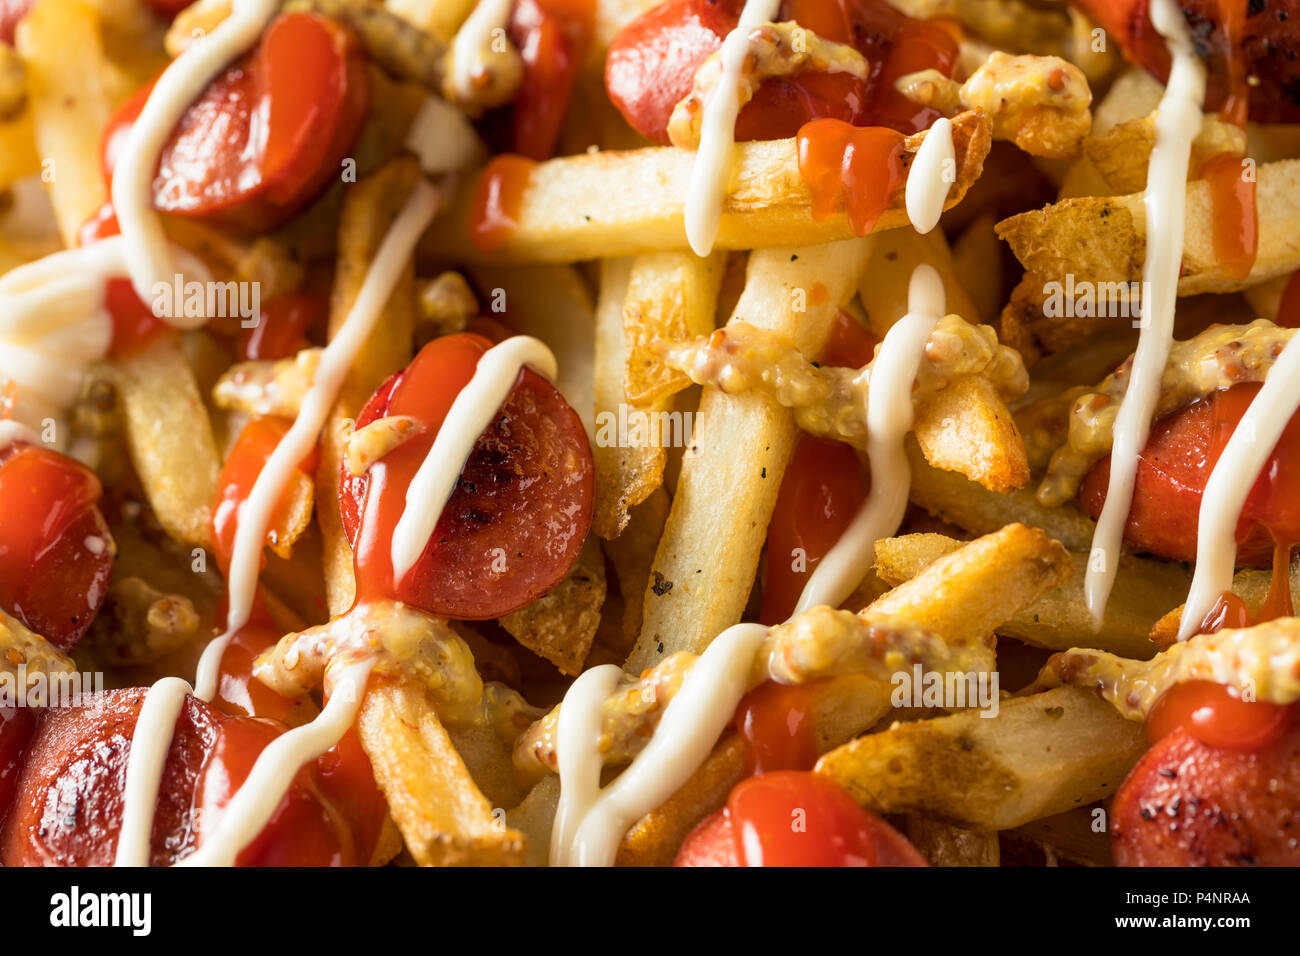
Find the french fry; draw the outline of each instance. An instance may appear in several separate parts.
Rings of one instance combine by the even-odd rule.
[[[1158,106],[1165,88],[1142,68],[1131,67],[1119,75],[1094,107],[1091,137],[1096,140],[1105,137],[1116,125],[1150,115]],[[1088,156],[1086,141],[1084,155],[1071,165],[1061,186],[1059,199],[1110,195],[1114,193]]]
[[[581,670],[595,636],[606,594],[604,558],[596,541],[589,539],[568,574],[549,592],[523,608],[500,618],[500,625],[522,645],[555,665],[562,673],[576,676]]]
[[[499,249],[485,255],[470,241],[470,224],[478,183],[472,179],[459,192],[452,209],[432,225],[420,247],[425,255],[451,260],[465,258],[523,262],[567,262],[685,248],[684,200],[695,153],[665,146],[625,152],[608,151],[552,160],[535,166],[528,175],[513,231]],[[737,144],[734,186],[725,200],[716,249],[747,249],[821,244],[852,237],[852,230],[842,211],[820,222],[811,216],[811,195],[798,170],[796,143],[793,139]],[[946,206],[956,205],[979,174],[991,139],[988,120],[976,112],[961,114],[953,120],[957,171]],[[907,224],[901,187],[874,229],[881,232]],[[904,162],[908,164],[926,133],[908,137]]]
[[[937,229],[923,236],[908,227],[873,234],[870,258],[861,275],[858,287],[859,298],[867,314],[869,328],[880,338],[908,312],[908,289],[912,273],[918,265],[927,264],[935,268],[943,282],[947,312],[959,315],[973,323],[978,321],[978,315],[956,272],[950,251],[941,231]]]
[[[1118,195],[1142,191],[1146,187],[1149,158],[1156,141],[1156,122],[1154,113],[1143,117],[1129,120],[1119,124],[1103,135],[1089,138],[1084,144],[1084,150],[1094,167],[1106,182],[1108,193]],[[1189,167],[1194,177],[1207,160],[1223,152],[1247,155],[1247,138],[1245,132],[1212,114],[1203,118],[1199,133],[1193,141]],[[1257,161],[1255,154],[1249,153]]]
[[[1164,92],[1163,84],[1142,68],[1134,66],[1128,68],[1118,76],[1094,108],[1093,136],[1103,136],[1120,123],[1146,116],[1157,109]]]
[[[625,604],[623,627],[623,654],[617,655],[620,664],[627,656],[641,629],[643,610],[642,596],[648,587],[655,552],[668,516],[670,506],[669,495],[660,487],[630,512],[629,521],[618,537],[605,541],[604,548],[613,565]]]
[[[932,866],[951,867],[996,867],[1000,865],[1000,850],[997,832],[986,830],[961,828],[923,816],[912,814],[907,817],[906,833],[910,841]]]
[[[99,139],[115,105],[110,78],[114,72],[104,54],[94,12],[78,0],[42,0],[22,19],[15,39],[25,66],[37,150],[65,246],[75,246],[78,229],[106,202],[107,193],[100,165]]]
[[[384,0],[384,8],[442,41],[450,41],[474,8],[476,0]]]
[[[715,311],[725,260],[721,253],[702,258],[684,252],[644,255],[636,259],[631,271],[622,317],[626,343],[626,395],[629,402],[640,405],[687,387],[690,383],[686,375],[665,366],[654,347],[659,340],[682,341],[709,333],[715,327]]]
[[[1021,213],[999,222],[997,230],[1026,268],[1046,280],[1063,281],[1067,274],[1095,283],[1124,283],[1140,280],[1146,240],[1146,224],[1142,193],[1119,196],[1066,199],[1037,211]],[[1230,276],[1213,251],[1214,219],[1209,186],[1204,180],[1188,183],[1186,193],[1186,225],[1179,295],[1236,291],[1295,270],[1300,264],[1300,237],[1292,226],[1300,216],[1300,160],[1285,160],[1257,167],[1258,252],[1248,277],[1240,280]]]
[[[6,123],[17,118],[26,110],[26,74],[21,60],[11,44],[7,43],[0,50],[0,123]]]
[[[467,622],[451,622],[451,626],[457,635],[466,643],[473,657],[475,668],[485,681],[497,681],[515,687],[521,685],[522,675],[519,659],[506,644],[488,639]]]
[[[559,776],[549,775],[538,782],[519,805],[507,812],[507,825],[526,836],[526,865],[532,867],[543,867],[548,863],[551,834],[560,796]]]
[[[555,354],[560,372],[556,386],[580,417],[589,436],[594,435],[594,408],[593,393],[596,325],[591,297],[578,271],[571,267],[559,265],[533,265],[506,269],[492,266],[479,266],[469,271],[486,302],[487,315],[508,309],[510,325],[519,333],[533,336],[545,342]]]
[[[1035,367],[1046,352],[1050,350],[1037,340],[1037,326],[1044,319],[1043,304],[1044,300],[1043,281],[1029,272],[1025,272],[1017,283],[993,324],[1001,342],[1018,350],[1027,368]]]
[[[354,361],[323,431],[321,459],[316,476],[317,513],[323,537],[323,557],[328,605],[331,614],[341,614],[352,606],[355,594],[352,550],[344,532],[338,508],[337,482],[345,449],[345,431],[373,392],[387,376],[409,362],[414,324],[413,271],[408,268]],[[329,335],[336,334],[351,308],[378,247],[420,174],[413,158],[399,159],[347,189],[339,229],[339,254],[330,307]]]
[[[206,618],[212,618],[224,588],[224,583],[212,561],[200,560],[172,538],[144,520],[135,522],[119,521],[110,526],[115,546],[114,579],[136,578],[148,582],[152,588],[167,594],[182,596]]]
[[[1106,194],[1123,194],[1142,191],[1146,184],[1149,157],[1156,139],[1154,106],[1151,113],[1121,122],[1103,134],[1093,136],[1084,142],[1084,152],[1107,186]],[[1190,168],[1195,174],[1207,160],[1225,151],[1250,157],[1256,165],[1297,157],[1300,152],[1300,130],[1279,124],[1248,124],[1244,131],[1220,119],[1217,114],[1209,114],[1202,121],[1201,129],[1193,143]]]
[[[626,338],[624,332],[624,307],[634,260],[624,258],[606,260],[601,263],[599,296],[596,313],[596,362],[594,386],[596,416],[599,424],[593,449],[596,478],[593,529],[598,536],[607,540],[617,537],[627,525],[630,511],[662,485],[667,453],[661,441],[620,442],[618,423],[634,415],[645,416],[644,422],[659,423],[660,414],[668,410],[668,403],[663,400],[636,407],[629,404],[626,388],[628,367]]]
[[[674,408],[673,393],[690,385],[689,379],[664,365],[653,347],[656,342],[681,340],[712,330],[723,261],[721,254],[700,259],[688,253],[663,253],[603,262],[597,324],[595,392],[600,425],[596,434],[597,495],[594,528],[607,541],[622,533],[630,511],[663,483],[669,447],[689,442],[689,417]],[[624,421],[628,435],[622,435]]]
[[[493,808],[494,822],[502,818],[502,808],[514,806],[525,797],[523,785],[513,769],[509,744],[501,739],[495,728],[482,723],[472,724],[459,723],[445,725],[446,735],[468,771],[475,785]]]
[[[1278,277],[1245,290],[1243,294],[1254,312],[1254,317],[1262,317],[1273,321],[1277,320],[1284,292],[1291,276],[1287,275]]]
[[[1051,315],[1047,307],[1048,281],[1027,271],[1013,290],[996,324],[1000,339],[1021,351],[1027,366],[1035,366],[1044,355],[1054,355],[1070,349],[1075,358],[1079,357],[1074,348],[1094,349],[1099,345],[1123,342],[1122,354],[1115,364],[1131,353],[1136,342],[1125,324],[1118,327],[1108,308],[1099,309],[1099,315]]]
[[[615,865],[624,866],[670,866],[684,839],[705,816],[724,805],[732,788],[746,776],[750,759],[747,745],[738,734],[730,734],[720,743],[687,782],[662,805],[644,816],[629,829],[620,846]]]
[[[989,635],[1012,615],[1036,601],[1043,593],[1065,581],[1075,572],[1066,550],[1041,530],[1013,523],[992,534],[963,544],[924,567],[919,573],[887,592],[862,611],[863,615],[883,613],[929,629],[949,640],[978,640]]]
[[[0,190],[6,190],[19,180],[40,170],[40,158],[36,152],[35,133],[32,111],[28,108],[16,117],[0,123]]]
[[[1240,570],[1235,574],[1230,591],[1242,599],[1253,615],[1261,608],[1269,594],[1271,582],[1271,571],[1251,570]],[[1184,589],[1172,599],[1180,602],[1155,622],[1150,631],[1150,640],[1159,649],[1166,649],[1177,641],[1183,609],[1182,599],[1189,589]],[[1300,605],[1300,564],[1292,564],[1290,571],[1290,588],[1293,606]],[[1129,653],[1121,655],[1128,657],[1139,657],[1140,655]]]
[[[1094,523],[1073,502],[1049,509],[1037,503],[1033,487],[1022,488],[1007,494],[991,492],[955,472],[943,471],[929,465],[916,442],[909,438],[906,447],[912,474],[911,500],[935,516],[974,534],[987,534],[1008,524],[1018,522],[1042,529],[1068,549],[1082,551],[1090,549]]]
[[[1030,474],[1024,442],[1010,412],[994,384],[983,375],[961,376],[920,403],[913,427],[915,437],[927,461],[933,468],[960,472],[989,490],[1004,493],[1020,488],[1028,482]]]
[[[115,548],[112,576],[105,602],[76,654],[92,653],[96,663],[90,670],[113,668],[113,677],[127,686],[146,686],[165,674],[192,673],[205,639],[213,634],[224,583],[210,555],[193,552],[189,545],[179,543],[153,521],[149,509],[143,508],[132,518],[121,517],[110,526]]]
[[[631,127],[610,99],[605,87],[604,70],[605,48],[594,43],[588,47],[588,58],[584,69],[576,79],[572,97],[555,151],[556,156],[574,155],[587,152],[593,147],[603,150],[635,150],[655,145]],[[593,62],[593,57],[598,57],[598,62]]]
[[[413,858],[422,866],[522,865],[526,850],[524,835],[506,826],[504,813],[497,814],[475,783],[447,733],[439,721],[426,691],[410,681],[372,681],[362,702],[357,727],[376,779],[388,802],[390,812]]]
[[[1021,396],[1030,383],[1018,353],[999,344],[992,329],[975,327],[953,313],[942,318],[931,332],[913,391],[914,431],[932,464],[959,471],[993,491],[1007,491],[1025,484],[1029,477],[1026,450],[1005,399]],[[846,442],[864,454],[868,444],[865,378],[860,369],[823,369],[798,350],[791,349],[783,336],[758,329],[743,320],[725,330],[685,343],[664,347],[665,361],[702,385],[715,387],[729,394],[760,393],[794,410],[796,423],[809,434]]]
[[[191,369],[176,337],[163,337],[138,354],[115,362],[113,376],[120,394],[127,448],[148,500],[162,526],[177,541],[200,547],[209,545],[211,533],[211,506],[214,501],[220,464],[209,418]]]
[[[1115,47],[1097,49],[1093,33],[1094,24],[1072,6],[1056,3],[1040,4],[1023,0],[898,0],[897,6],[918,17],[948,16],[956,18],[969,33],[1000,49],[1046,56],[1060,56],[1078,65],[1092,85],[1104,82],[1121,58]]]
[[[732,395],[709,389],[702,398],[693,441],[686,454],[672,507],[652,568],[652,580],[645,594],[642,632],[627,666],[637,672],[680,650],[701,651],[720,631],[739,621],[747,600],[779,485],[798,433],[792,413],[765,395],[751,393]],[[804,355],[820,354],[836,310],[850,297],[866,258],[868,240],[859,239],[806,249],[766,249],[751,253],[745,288],[732,318],[787,335]],[[806,291],[820,281],[826,295],[813,297]],[[807,311],[793,311],[798,303]]]
[[[437,148],[428,146],[428,137],[419,135],[414,122],[428,100],[437,99],[416,83],[395,81],[379,66],[371,65],[369,71],[371,105],[350,156],[355,159],[357,175],[362,178],[409,149],[420,159],[430,175],[451,171],[445,167],[459,168],[460,161],[476,166],[482,161],[483,148],[465,117],[444,101],[438,100],[433,126],[442,126],[445,132]]]
[[[1131,658],[1148,659],[1157,649],[1148,636],[1152,626],[1164,612],[1159,610],[1186,594],[1191,577],[1182,565],[1124,555],[1101,629],[1094,631],[1084,597],[1087,554],[1070,552],[1075,573],[999,625],[997,631],[1033,645],[1053,650],[1065,650],[1079,645],[1107,650]],[[887,582],[896,586],[914,577],[934,561],[962,547],[965,543],[939,534],[913,534],[879,541],[876,550],[876,572]]]
[[[821,757],[815,770],[845,788],[861,805],[879,813],[918,813],[962,826],[1002,831],[1112,795],[1148,744],[1141,723],[1127,721],[1097,695],[1071,687],[1047,692],[1003,701],[996,716],[988,719],[973,711],[903,724],[855,740]]]
[[[294,542],[291,552],[286,558],[270,552],[260,580],[263,590],[273,593],[301,622],[295,627],[285,627],[284,631],[297,630],[326,622],[329,616],[325,593],[322,558],[322,537],[317,524],[310,524]],[[314,489],[309,485],[309,490],[314,494]]]
[[[278,557],[286,559],[291,557],[295,544],[311,525],[314,500],[314,486],[312,480],[300,472],[296,472],[285,491],[284,504],[277,511],[274,522],[268,530],[267,545]]]
[[[990,323],[999,315],[1003,296],[1001,250],[994,228],[996,220],[991,212],[980,216],[970,223],[951,245],[952,268],[959,284],[968,294],[975,313],[966,317],[971,321]]]

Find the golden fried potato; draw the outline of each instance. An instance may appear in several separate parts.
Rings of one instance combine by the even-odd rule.
[[[1110,705],[1090,692],[1070,687],[1003,701],[996,716],[988,719],[973,711],[903,724],[855,740],[822,757],[815,770],[847,789],[861,805],[880,813],[919,813],[959,825],[998,830],[1019,826],[1037,818],[1063,812],[1112,794],[1148,745],[1142,724],[1125,720]]]

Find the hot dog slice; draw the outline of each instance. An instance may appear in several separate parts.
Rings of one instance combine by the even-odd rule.
[[[1124,538],[1137,549],[1188,562],[1196,557],[1198,515],[1205,484],[1226,443],[1261,385],[1247,384],[1223,390],[1155,422],[1139,461],[1133,501]],[[1290,479],[1300,467],[1300,416],[1292,419],[1245,502],[1237,532],[1239,565],[1266,566],[1272,559],[1274,539],[1283,544],[1300,543],[1300,500],[1291,492]],[[1079,501],[1092,516],[1099,515],[1106,496],[1110,461],[1109,456],[1097,464],[1081,483]]]
[[[408,415],[422,424],[419,432],[389,452],[360,477],[343,468],[340,484],[340,506],[344,526],[357,557],[359,599],[388,598],[404,601],[435,614],[463,620],[487,619],[511,612],[546,593],[567,574],[583,544],[591,521],[594,473],[589,444],[579,417],[552,385],[530,369],[522,369],[498,417],[478,439],[421,558],[395,587],[390,552],[392,532],[406,506],[406,492],[458,392],[467,384],[490,341],[476,334],[457,334],[429,342],[407,369],[391,377],[371,398],[356,421],[358,430],[385,416]]]
[[[351,31],[333,20],[311,13],[290,13],[273,20],[257,47],[214,80],[199,99],[188,108],[163,149],[153,188],[154,206],[161,211],[208,220],[240,231],[264,231],[289,219],[341,172],[341,164],[356,140],[369,103],[365,56]],[[123,105],[105,130],[101,154],[106,176],[110,181],[126,129],[138,116],[152,89],[145,87]]]

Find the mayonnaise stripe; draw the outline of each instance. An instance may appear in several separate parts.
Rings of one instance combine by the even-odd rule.
[[[313,384],[302,401],[299,414],[262,469],[247,500],[242,503],[227,584],[228,612],[225,633],[209,642],[199,662],[193,695],[207,702],[216,695],[221,660],[232,638],[248,621],[255,593],[263,545],[273,512],[295,468],[313,447],[347,374],[374,327],[408,263],[419,238],[441,204],[443,194],[421,179],[382,241],[355,300],[338,333],[322,352]],[[152,687],[137,725],[127,772],[127,786],[123,809],[123,827],[134,834],[150,833],[161,777],[174,728],[176,709],[169,721],[163,706],[149,707],[154,693],[162,687],[165,701],[177,690],[168,677]],[[257,804],[269,815],[276,808]],[[236,855],[243,845],[225,848]]]
[[[1231,589],[1237,555],[1236,530],[1246,499],[1292,417],[1300,407],[1300,337],[1293,337],[1277,359],[1264,383],[1241,418],[1211,473],[1204,490],[1198,516],[1196,565],[1192,584],[1180,619],[1179,640],[1185,640],[1197,633],[1204,619],[1222,593]]]
[[[946,118],[939,118],[928,130],[909,170],[905,191],[905,206],[911,224],[918,233],[927,234],[938,224],[955,175],[955,151],[952,134],[952,122]]]
[[[515,0],[479,0],[453,40],[451,62],[453,86],[458,97],[468,104],[476,100],[476,73],[488,67],[483,61],[485,51],[491,50],[495,31],[499,30],[503,32],[509,23]]]
[[[523,367],[528,366],[549,380],[555,380],[557,369],[555,357],[540,340],[523,335],[512,337],[488,350],[480,359],[472,379],[457,395],[429,451],[407,489],[405,507],[392,535],[391,552],[395,583],[402,579],[423,553],[478,438],[497,416]]]
[[[874,562],[875,542],[896,532],[904,516],[909,499],[911,474],[902,443],[915,422],[912,390],[928,338],[945,311],[945,293],[941,277],[931,265],[921,264],[913,271],[909,286],[909,312],[888,330],[871,365],[867,408],[868,450],[871,473],[871,492],[844,533],[814,569],[797,602],[795,615],[821,604],[837,607],[850,596]]]
[[[187,47],[162,73],[127,135],[114,168],[111,197],[125,243],[127,269],[137,296],[146,303],[152,300],[155,282],[172,282],[177,270],[159,217],[152,205],[153,178],[166,142],[189,106],[201,95],[210,82],[236,58],[255,44],[268,23],[279,9],[282,0],[233,0],[231,14],[208,35]],[[201,325],[207,317],[168,316],[173,324],[186,327]]]
[[[188,695],[192,689],[189,683],[178,677],[166,677],[154,683],[147,693],[137,719],[128,758],[123,800],[122,820],[114,862],[114,866],[149,866],[151,858],[151,838],[160,785],[176,724]]]
[[[600,747],[605,701],[616,689],[624,673],[620,667],[610,664],[595,667],[580,674],[566,693],[557,719],[556,752],[561,790],[551,835],[550,866],[563,865],[576,835],[578,827],[600,795],[600,780],[603,764]]]
[[[354,303],[336,336],[323,349],[311,388],[304,397],[294,423],[263,467],[247,499],[240,506],[228,582],[229,609],[226,633],[212,642],[200,662],[196,684],[197,694],[207,700],[215,692],[220,660],[233,634],[247,622],[252,607],[263,546],[277,504],[299,463],[313,448],[347,374],[372,331],[408,263],[419,239],[441,204],[443,194],[421,179],[382,241]]]
[[[725,38],[720,51],[721,71],[717,85],[709,95],[703,109],[699,144],[693,163],[685,204],[685,226],[689,244],[698,256],[707,256],[712,250],[720,226],[722,206],[730,184],[736,120],[740,112],[739,87],[749,48],[749,35],[755,28],[777,18],[781,0],[747,0],[736,27]]]
[[[743,696],[754,657],[769,629],[757,624],[738,624],[719,635],[699,658],[665,712],[649,743],[630,766],[603,791],[598,786],[602,763],[599,745],[603,701],[617,685],[618,669],[596,669],[581,675],[566,694],[558,720],[556,743],[562,793],[552,834],[551,865],[612,866],[626,829],[677,791],[706,759]],[[903,442],[914,421],[912,390],[928,338],[946,308],[942,279],[934,268],[924,263],[914,270],[909,287],[909,312],[889,330],[869,370],[868,451],[872,473],[872,492],[845,533],[819,564],[801,594],[795,615],[820,604],[838,606],[851,594],[872,564],[876,541],[897,531],[909,499],[910,473]]]
[[[67,410],[77,398],[89,366],[105,357],[112,342],[113,325],[105,306],[105,285],[108,280],[126,275],[124,240],[120,236],[107,238],[90,245],[64,250],[14,268],[0,278],[0,381],[9,380],[19,387],[18,415],[33,426],[45,412],[60,413]],[[208,277],[207,269],[192,255],[178,250],[174,254],[195,276]]]
[[[582,821],[562,863],[583,866],[613,866],[619,845],[629,826],[646,813],[659,806],[681,787],[706,759],[745,692],[751,664],[768,631],[759,624],[738,624],[721,633],[707,648],[684,679],[681,689],[669,704],[650,742],[625,771],[600,795]]]
[[[321,713],[309,723],[289,730],[273,740],[258,756],[245,782],[222,811],[214,833],[202,834],[200,845],[194,853],[179,862],[178,866],[232,866],[240,853],[265,827],[302,767],[338,744],[351,726],[359,709],[374,659],[370,658],[346,664],[343,674],[336,681]]]
[[[1107,495],[1095,532],[1085,585],[1087,603],[1096,627],[1100,627],[1117,570],[1120,546],[1132,501],[1139,455],[1146,444],[1158,402],[1160,387],[1171,346],[1185,226],[1185,195],[1192,143],[1200,128],[1206,78],[1204,65],[1197,57],[1180,8],[1173,0],[1151,0],[1151,20],[1169,47],[1173,62],[1169,80],[1156,117],[1156,141],[1150,157],[1144,203],[1146,215],[1146,256],[1143,270],[1144,294],[1141,301],[1140,334],[1128,386],[1116,419]]]

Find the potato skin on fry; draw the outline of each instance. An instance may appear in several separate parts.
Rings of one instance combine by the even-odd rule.
[[[1040,529],[1013,523],[1004,528],[966,544],[936,560],[909,580],[881,596],[861,613],[896,615],[900,620],[931,629],[950,641],[961,639],[979,641],[1014,614],[1039,598],[1043,593],[1067,580],[1075,571],[1067,550]]]
[[[1059,688],[1045,693],[1002,701],[998,716],[987,719],[970,710],[939,718],[899,724],[887,730],[857,739],[823,756],[815,768],[848,790],[862,805],[878,813],[915,812],[954,824],[987,829],[1009,829],[1042,817],[1085,805],[1113,793],[1146,744],[1141,726],[1120,716],[1108,703],[1078,688]]]
[[[1120,560],[1120,571],[1101,629],[1094,631],[1084,594],[1087,554],[1076,551],[1069,553],[1076,572],[1059,586],[1044,591],[1037,599],[996,626],[997,633],[1013,637],[1032,645],[1062,651],[1080,645],[1080,635],[1089,634],[1087,645],[1144,660],[1157,651],[1149,636],[1153,623],[1159,621],[1168,608],[1181,602],[1190,584],[1190,576],[1181,565],[1124,555]],[[876,572],[887,584],[898,586],[922,573],[931,563],[963,546],[962,542],[944,535],[916,533],[882,540],[876,545]],[[1263,602],[1262,588],[1259,592],[1255,604]]]
[[[1294,726],[1261,752],[1251,752],[1213,748],[1180,729],[1159,740],[1136,765],[1121,788],[1112,808],[1112,839],[1116,864],[1123,866],[1300,866],[1300,727]]]
[[[958,471],[991,491],[1005,493],[1024,486],[1030,477],[1025,446],[1013,419],[993,383],[978,374],[960,377],[928,399],[917,415],[915,430],[918,442],[931,466],[945,470]]]
[[[1146,246],[1146,220],[1143,193],[1067,198],[1040,209],[1024,212],[1001,221],[995,228],[1027,270],[1047,282],[1064,282],[1068,274],[1095,284],[1140,281]],[[1208,292],[1236,292],[1300,267],[1300,245],[1296,241],[1294,224],[1300,215],[1300,159],[1286,159],[1257,166],[1258,252],[1247,278],[1235,278],[1214,249],[1215,221],[1210,185],[1204,180],[1189,181],[1186,192],[1186,226],[1178,291],[1181,297]]]
[[[670,147],[624,151],[609,150],[560,158],[539,164],[529,172],[514,230],[500,248],[485,254],[469,241],[477,179],[458,190],[450,210],[427,231],[421,242],[421,256],[506,262],[566,262],[681,249],[683,242],[684,198],[695,153]],[[799,173],[797,141],[789,139],[737,144],[735,182],[723,205],[718,250],[813,245],[852,238],[854,233],[843,210],[822,221],[812,218],[811,192]],[[979,177],[991,144],[991,123],[981,111],[969,111],[952,118],[957,168],[945,208],[956,206]],[[901,187],[876,224],[875,232],[908,225]],[[907,137],[903,162],[908,168],[926,133]]]

